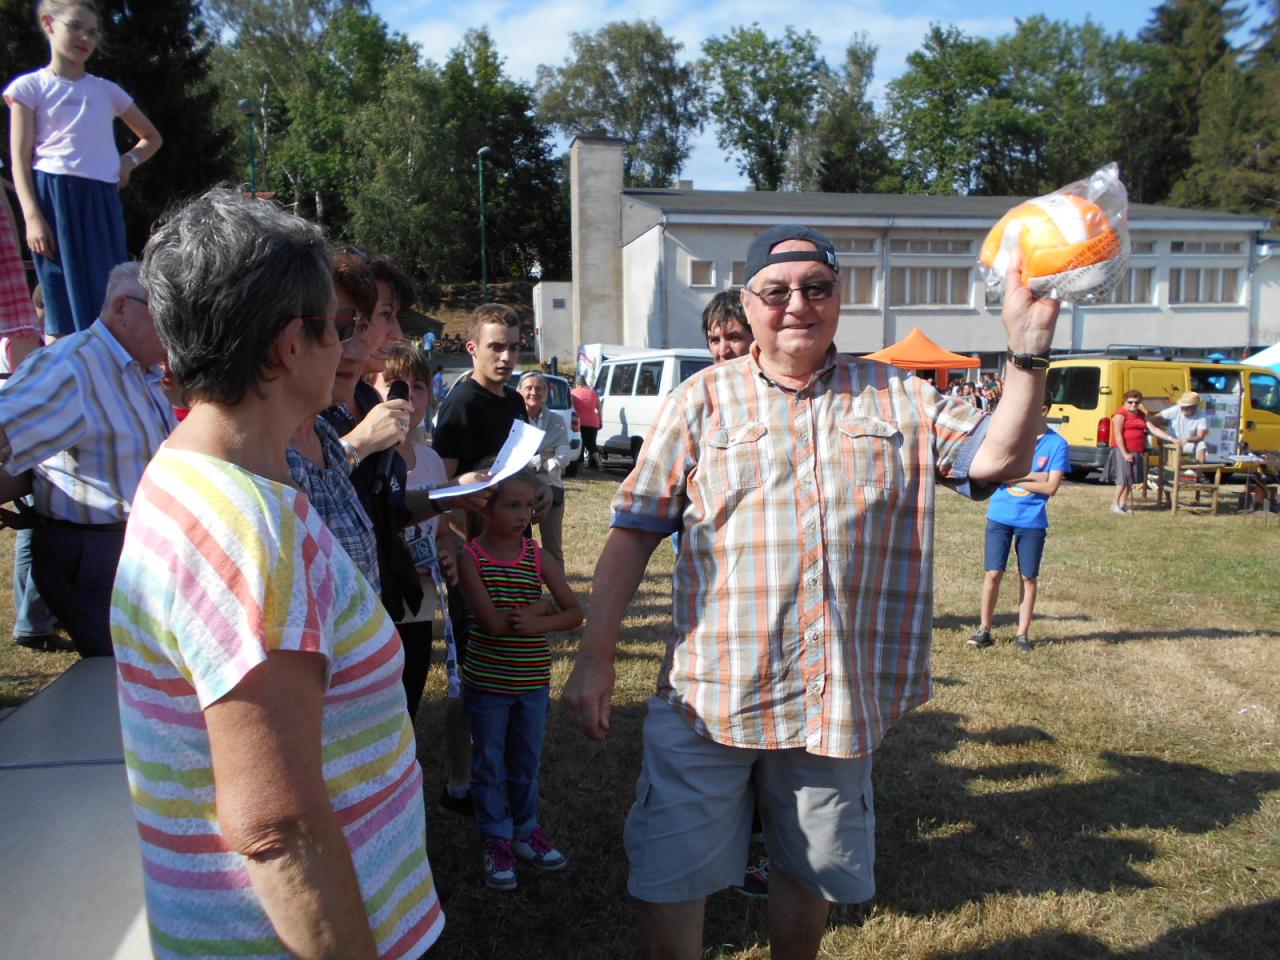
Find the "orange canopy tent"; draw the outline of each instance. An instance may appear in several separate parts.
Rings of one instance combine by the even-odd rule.
[[[863,359],[874,360],[902,368],[919,370],[932,369],[972,368],[980,366],[980,359],[954,353],[942,348],[916,327],[899,342],[874,353],[866,355]]]

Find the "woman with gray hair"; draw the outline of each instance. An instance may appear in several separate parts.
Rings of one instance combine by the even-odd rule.
[[[135,501],[115,584],[111,624],[118,657],[121,722],[142,852],[152,946],[157,956],[417,957],[436,940],[444,923],[426,855],[422,779],[400,679],[404,653],[382,603],[290,477],[285,452],[291,434],[329,404],[343,343],[356,333],[351,313],[337,314],[330,256],[319,229],[275,206],[219,188],[179,208],[147,242],[142,269],[157,327],[192,404],[191,412],[147,467]]]

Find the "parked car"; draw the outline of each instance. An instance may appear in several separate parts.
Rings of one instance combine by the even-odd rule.
[[[582,445],[579,417],[574,409],[570,395],[571,383],[563,377],[549,374],[542,374],[548,385],[547,407],[564,421],[569,435],[572,458],[569,465],[563,470],[565,475],[571,477],[577,475]],[[445,398],[462,382],[471,376],[471,370],[465,370],[457,375],[450,383]],[[513,389],[518,388],[519,379],[525,371],[520,371],[511,375],[508,382]]]
[[[680,383],[713,363],[710,353],[704,348],[683,348],[628,354],[607,359],[600,364],[594,386],[601,398],[602,424],[598,436],[598,447],[603,457],[625,456],[635,460],[665,398]]]
[[[1115,350],[1105,353],[1067,356],[1051,361],[1047,382],[1051,403],[1048,421],[1068,442],[1073,476],[1077,480],[1104,466],[1109,453],[1111,419],[1127,389],[1141,390],[1148,413],[1155,414],[1174,403],[1187,390],[1200,394],[1209,420],[1212,459],[1220,459],[1245,449],[1253,452],[1280,451],[1280,378],[1267,368],[1202,359],[1167,357]]]

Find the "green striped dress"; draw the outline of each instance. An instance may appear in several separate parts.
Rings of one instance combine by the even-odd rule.
[[[465,684],[489,692],[515,694],[529,692],[549,685],[551,664],[549,645],[545,636],[494,636],[474,628],[468,639],[462,673]],[[498,610],[509,609],[536,602],[542,595],[541,548],[535,539],[524,538],[519,558],[512,561],[500,561],[493,558],[474,540],[464,547],[473,558],[493,604]]]

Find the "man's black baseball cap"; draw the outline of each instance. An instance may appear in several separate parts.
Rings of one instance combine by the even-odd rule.
[[[773,227],[755,237],[750,244],[747,255],[745,281],[749,282],[759,271],[769,265],[777,263],[803,261],[814,261],[825,264],[838,273],[839,265],[834,246],[828,238],[818,230],[798,224],[781,224]],[[787,240],[802,240],[813,244],[818,249],[810,251],[806,250],[772,253],[773,247]]]

